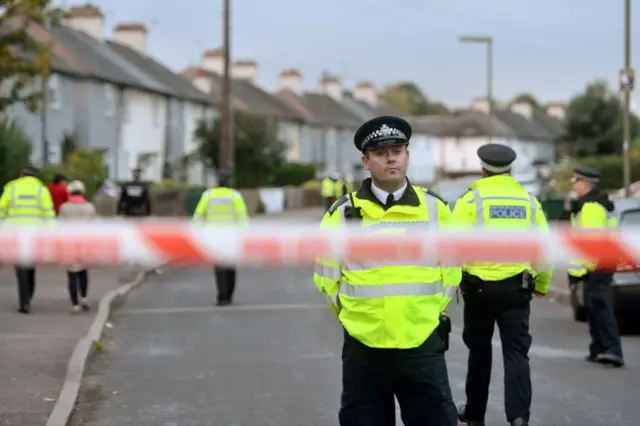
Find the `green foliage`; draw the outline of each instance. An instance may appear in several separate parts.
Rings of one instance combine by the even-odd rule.
[[[623,134],[622,117],[623,117],[619,94],[610,90],[605,82],[597,81],[588,86],[583,94],[573,97],[568,106],[566,113],[565,132],[561,139],[565,153],[573,157],[583,157],[593,155],[603,155],[620,154],[622,150]],[[636,116],[632,115],[631,120],[631,134],[633,139],[640,134],[640,122]]]
[[[313,164],[287,163],[282,166],[275,176],[273,185],[278,187],[285,186],[298,186],[308,181],[315,179],[316,173],[316,166]]]
[[[528,105],[532,105],[533,109],[537,111],[541,111],[542,107],[540,103],[537,98],[533,95],[529,93],[521,93],[516,96],[515,96],[511,102],[511,103],[520,102],[524,102],[530,104]]]
[[[600,171],[601,175],[601,180],[599,186],[603,189],[612,190],[616,190],[623,187],[623,161],[621,156],[617,155],[610,155],[608,156],[595,156],[582,158],[577,162],[568,165],[561,170],[555,171],[554,176],[556,183],[555,188],[557,192],[562,193],[571,190],[571,185],[570,180],[573,175],[573,170],[577,165],[591,167]],[[640,158],[631,158],[631,182],[640,181]]]
[[[277,138],[277,126],[275,122],[263,117],[240,111],[233,111],[234,122],[231,126],[235,149],[235,171],[234,182],[236,187],[245,188],[252,188],[271,186],[275,176],[284,163],[286,144]],[[220,121],[216,119],[212,121],[200,121],[193,136],[200,142],[199,152],[202,159],[211,166],[216,166],[220,164],[219,157]]]
[[[60,173],[66,176],[69,181],[78,180],[84,183],[86,190],[86,195],[89,199],[93,196],[108,177],[108,170],[103,160],[103,155],[101,151],[92,150],[82,147],[78,147],[66,157],[66,161],[62,164],[45,165],[41,170],[41,177],[46,182],[50,182],[55,174]]]
[[[380,94],[381,99],[401,112],[406,115],[419,115],[442,114],[448,113],[446,106],[440,102],[434,102],[430,101],[420,88],[413,83],[407,82],[400,82],[385,88]]]
[[[3,119],[0,123],[0,187],[19,176],[22,168],[30,163],[30,159],[32,147],[31,142],[19,126],[14,123]]]
[[[61,9],[54,7],[52,0],[4,0],[2,4],[2,14],[0,14],[0,26],[3,30],[0,36],[0,84],[7,85],[7,90],[0,95],[0,111],[4,111],[8,107],[15,103],[24,103],[29,110],[33,112],[37,110],[43,96],[42,87],[34,87],[38,77],[46,77],[50,74],[51,52],[51,44],[42,41],[42,37],[36,37],[37,32],[32,28],[37,25],[47,25],[59,22],[64,13]]]

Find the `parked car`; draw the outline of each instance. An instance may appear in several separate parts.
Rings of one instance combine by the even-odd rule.
[[[627,329],[633,326],[637,326],[637,311],[640,306],[640,269],[628,267],[614,273],[611,296],[612,305],[620,329]],[[629,227],[637,227],[640,223],[640,199],[634,198],[615,201],[615,209],[614,214],[617,218],[619,227],[623,229]],[[574,320],[580,322],[586,321],[586,314],[583,282],[576,285],[569,285],[571,306]]]

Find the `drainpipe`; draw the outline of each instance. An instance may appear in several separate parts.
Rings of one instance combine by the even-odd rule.
[[[41,113],[41,137],[42,161],[43,165],[49,165],[49,144],[47,136],[48,108],[48,94],[49,78],[44,76],[41,80],[43,97],[42,96]]]

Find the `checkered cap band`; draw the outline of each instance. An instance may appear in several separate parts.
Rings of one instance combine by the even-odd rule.
[[[579,180],[585,181],[593,183],[598,183],[600,179],[599,178],[589,177],[579,174],[576,173],[572,179],[572,182]]]
[[[481,162],[482,168],[490,172],[495,173],[503,173],[507,172],[511,169],[512,165],[511,164],[504,166],[499,166],[491,165],[481,160]]]
[[[399,139],[408,140],[404,132],[403,132],[398,129],[389,127],[386,125],[382,125],[380,129],[375,131],[371,133],[362,140],[361,145],[361,149],[364,149],[368,142],[378,138],[385,137],[396,137]]]

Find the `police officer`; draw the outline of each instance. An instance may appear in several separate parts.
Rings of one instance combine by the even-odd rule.
[[[530,302],[532,296],[546,295],[552,274],[552,269],[544,265],[532,265],[528,263],[517,263],[503,264],[480,262],[473,262],[463,265],[463,278],[460,286],[464,299],[464,320],[463,339],[469,351],[466,391],[467,401],[458,405],[459,421],[476,426],[483,425],[488,399],[492,359],[492,338],[496,322],[501,336],[505,373],[505,408],[507,420],[512,426],[527,426],[529,419],[532,394],[528,353],[532,340],[529,332]],[[482,164],[482,179],[475,182],[457,202],[452,215],[457,226],[470,228],[474,227],[518,229],[536,228],[540,230],[548,230],[546,218],[537,199],[526,191],[510,174],[516,154],[511,148],[498,144],[488,144],[480,147],[477,152]]]
[[[346,191],[346,188],[344,180],[340,174],[336,174],[336,181],[334,182],[335,188],[335,200],[333,201],[336,201],[345,195]]]
[[[129,217],[143,217],[151,215],[151,204],[149,192],[147,187],[141,180],[141,168],[137,168],[133,170],[133,180],[124,184],[121,189],[121,193],[117,205],[117,214]]]
[[[22,170],[20,178],[13,180],[6,185],[0,198],[0,217],[5,224],[18,225],[37,225],[55,221],[55,212],[51,196],[48,190],[41,180],[37,178],[38,171],[31,167],[26,167]],[[33,266],[21,265],[15,267],[18,289],[19,313],[28,314],[30,309],[35,290],[35,270]]]
[[[240,192],[230,187],[231,172],[222,169],[218,175],[218,186],[205,191],[201,197],[193,215],[193,220],[205,223],[210,226],[222,226],[231,224],[245,227],[248,223],[248,214],[245,200]],[[217,306],[226,306],[232,304],[236,280],[236,272],[235,268],[216,266],[214,268],[218,293]]]
[[[580,281],[584,282],[586,309],[591,341],[589,352],[585,358],[589,362],[596,362],[622,368],[624,362],[619,332],[610,301],[610,295],[613,272],[598,270],[598,265],[584,260],[574,260],[568,269],[570,285],[576,286]],[[585,167],[579,167],[574,170],[573,185],[574,190],[579,198],[572,210],[570,216],[572,227],[577,228],[602,229],[615,227],[615,221],[609,217],[614,208],[613,202],[609,200],[608,195],[597,188],[597,184],[600,179],[600,173],[596,170]]]
[[[342,426],[383,426],[396,425],[394,395],[399,401],[403,423],[407,426],[455,426],[457,422],[455,405],[452,399],[444,354],[448,344],[449,323],[443,313],[459,285],[461,274],[460,267],[441,267],[437,259],[417,264],[375,263],[318,259],[314,280],[320,292],[327,296],[344,329],[344,340],[342,352],[342,392],[338,423]],[[401,118],[385,116],[372,119],[361,126],[354,136],[355,147],[363,153],[362,163],[371,172],[371,178],[364,180],[359,190],[344,196],[334,204],[320,223],[323,228],[337,227],[350,220],[375,232],[408,232],[415,229],[449,225],[451,213],[446,203],[429,191],[410,184],[406,177],[409,158],[408,146],[412,131],[410,125]]]
[[[330,178],[328,173],[327,173],[321,183],[321,195],[323,198],[325,205],[325,209],[328,210],[334,202],[335,190],[335,185],[332,179]]]

